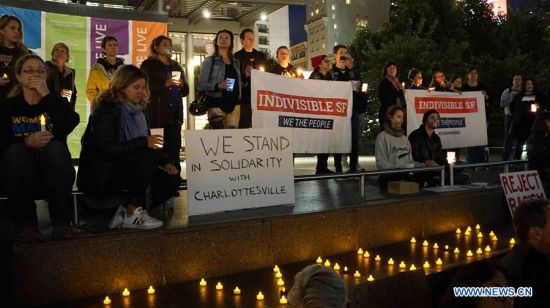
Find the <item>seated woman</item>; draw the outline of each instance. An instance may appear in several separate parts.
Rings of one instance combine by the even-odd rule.
[[[72,237],[72,230],[69,224],[72,206],[71,192],[75,176],[75,171],[66,142],[67,135],[72,132],[79,122],[79,115],[75,113],[66,99],[50,93],[46,84],[46,70],[44,61],[36,55],[24,55],[15,63],[15,77],[18,82],[9,93],[7,101],[3,102],[3,111],[0,119],[3,141],[7,147],[3,153],[1,168],[9,207],[13,212],[16,227],[21,241],[38,241],[42,238],[37,228],[36,206],[33,198],[44,197],[49,201],[48,207],[55,240]]]
[[[532,170],[537,170],[541,181],[546,182],[550,182],[550,109],[539,109],[532,127],[532,133],[527,142],[527,153],[529,164],[529,168]]]
[[[338,273],[329,267],[317,264],[313,264],[306,267],[295,276],[294,284],[289,292],[289,301],[293,307],[306,308],[323,307],[344,308],[347,304],[347,290],[346,285]]]
[[[382,170],[387,169],[406,168],[425,167],[424,163],[414,161],[411,152],[412,148],[405,134],[402,126],[405,120],[404,108],[396,105],[391,105],[387,110],[384,123],[384,130],[378,134],[375,143],[375,156],[377,168]],[[408,173],[403,174],[381,175],[378,180],[380,187],[385,189],[389,181],[407,180],[419,183],[420,187],[425,187],[429,184],[419,177]]]
[[[178,190],[180,178],[177,169],[172,159],[161,151],[163,139],[160,135],[151,136],[148,121],[143,111],[149,95],[147,84],[148,78],[147,74],[132,64],[118,69],[110,83],[107,91],[101,93],[97,98],[98,103],[90,117],[86,130],[82,138],[82,147],[77,182],[77,186],[87,194],[100,197],[113,195],[129,189],[129,200],[125,206],[120,205],[108,228],[128,228],[151,229],[161,227],[163,222],[149,216],[146,210],[167,201]]]

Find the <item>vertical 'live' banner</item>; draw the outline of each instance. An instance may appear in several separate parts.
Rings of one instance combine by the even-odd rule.
[[[292,132],[287,128],[271,128],[269,129],[222,130],[209,130],[189,131],[185,132],[187,143],[194,145],[188,148],[186,153],[189,215],[198,215],[216,212],[294,203],[294,184],[292,142]]]
[[[105,36],[113,36],[117,39],[119,48],[118,51],[118,56],[125,59],[128,64],[129,50],[129,30],[128,32],[129,21],[125,20],[118,20],[98,18],[90,18],[90,65],[95,64],[98,58],[103,58],[103,55],[101,45],[102,41]]]
[[[132,21],[132,64],[139,67],[143,61],[147,59],[150,54],[149,47],[153,39],[160,35],[167,35],[167,24],[151,22],[139,21]]]
[[[75,70],[75,86],[77,90],[77,99],[75,107],[76,112],[79,113],[81,122],[67,138],[67,143],[73,157],[78,157],[80,150],[80,140],[82,135],[85,130],[87,119],[87,106],[85,94],[88,67],[87,60],[88,48],[86,36],[82,34],[88,32],[87,18],[83,17],[52,13],[45,13],[45,53],[44,60],[51,60],[51,51],[54,45],[59,42],[63,42],[69,47],[70,55],[69,61],[67,65]]]

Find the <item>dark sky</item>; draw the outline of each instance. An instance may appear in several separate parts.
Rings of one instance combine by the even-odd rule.
[[[291,46],[296,44],[307,40],[306,32],[305,31],[304,26],[306,23],[306,5],[289,5],[289,26],[290,44]]]

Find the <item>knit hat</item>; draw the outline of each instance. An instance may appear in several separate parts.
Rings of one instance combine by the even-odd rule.
[[[439,115],[439,114],[435,109],[431,109],[427,111],[426,111],[424,115],[423,114],[422,124],[425,124],[426,123],[428,118],[431,114],[436,113]]]
[[[320,64],[323,59],[327,57],[326,55],[319,55],[312,58],[311,59],[312,69],[315,70],[319,64]]]

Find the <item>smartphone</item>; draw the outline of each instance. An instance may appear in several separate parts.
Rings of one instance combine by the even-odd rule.
[[[340,59],[341,61],[345,61],[349,58],[346,56],[341,56]]]

